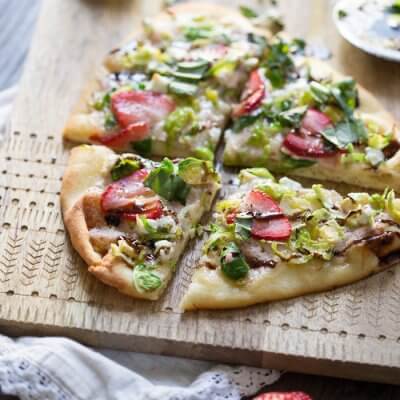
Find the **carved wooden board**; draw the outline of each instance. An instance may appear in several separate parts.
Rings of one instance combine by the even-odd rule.
[[[66,335],[93,345],[185,356],[260,366],[278,367],[296,371],[400,383],[400,268],[395,268],[353,285],[325,293],[241,310],[180,314],[178,304],[189,282],[196,256],[195,247],[186,252],[174,280],[161,300],[154,303],[132,300],[101,284],[86,272],[86,267],[71,247],[65,231],[59,207],[59,190],[68,152],[60,137],[62,126],[86,79],[108,49],[119,42],[144,16],[154,14],[160,7],[159,1],[44,0],[35,38],[13,113],[7,141],[0,150],[0,319],[1,329],[11,334],[27,334]],[[373,58],[349,46],[339,38],[332,25],[330,14],[332,2],[320,0],[281,0],[289,32],[305,37],[314,44],[328,46],[334,54],[333,64],[346,73],[351,74],[380,98],[387,107],[400,119],[400,66]]]

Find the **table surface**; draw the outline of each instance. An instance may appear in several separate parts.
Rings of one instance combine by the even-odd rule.
[[[20,0],[16,1],[0,0],[0,72],[0,91],[17,83],[22,72],[25,58],[29,48],[31,38],[40,6],[40,0]],[[329,378],[310,376],[300,374],[288,373],[278,382],[272,386],[270,390],[303,390],[311,394],[315,400],[352,399],[356,400],[367,399],[393,400],[400,398],[400,387]],[[11,399],[11,397],[4,397],[0,395],[1,399]]]

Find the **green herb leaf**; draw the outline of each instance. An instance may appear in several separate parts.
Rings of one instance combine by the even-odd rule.
[[[285,127],[296,128],[300,126],[302,120],[304,115],[307,110],[308,106],[303,106],[301,107],[297,107],[281,113],[278,116],[279,121],[281,125]]]
[[[239,6],[240,11],[242,15],[249,19],[256,18],[258,15],[254,10],[246,6],[245,6],[241,5],[243,6]]]
[[[211,161],[201,160],[191,157],[189,157],[179,162],[178,167],[178,174],[187,184],[195,185],[207,183],[211,181],[215,181],[218,177],[214,170]]]
[[[162,284],[160,277],[153,272],[151,267],[149,267],[144,264],[138,264],[133,271],[133,281],[135,286],[139,291],[143,291],[150,292],[155,290],[159,288]]]
[[[239,249],[235,243],[231,242],[223,249],[222,253],[221,262],[222,272],[229,278],[233,280],[238,280],[246,277],[250,270],[249,266],[242,256]]]
[[[246,240],[250,238],[251,234],[251,228],[253,220],[252,218],[244,218],[236,217],[235,220],[235,234],[238,238],[240,240]]]
[[[177,174],[177,167],[166,157],[160,164],[160,166],[152,170],[144,182],[145,186],[149,187],[158,194],[164,198],[171,201],[177,201],[184,205],[186,204],[186,199],[190,191],[190,186],[186,184],[184,180]]]
[[[132,174],[136,170],[140,169],[141,165],[139,161],[137,160],[132,159],[128,158],[120,158],[114,165],[111,170],[111,176],[113,181],[116,181],[122,178]]]
[[[180,95],[195,96],[197,92],[198,88],[198,86],[194,84],[190,83],[182,82],[178,80],[173,80],[169,83],[168,87],[168,91],[173,94]]]
[[[115,119],[114,115],[110,112],[106,112],[104,118],[104,125],[106,130],[110,130],[116,127],[117,126],[117,122]]]
[[[148,138],[141,141],[131,142],[132,147],[134,151],[138,153],[140,155],[146,157],[150,156],[152,151],[152,138]]]
[[[340,149],[345,149],[349,144],[360,143],[367,139],[367,134],[365,130],[363,122],[360,120],[346,120],[339,123],[335,126],[327,128],[325,131],[321,132],[321,135],[329,142],[335,146]]]
[[[192,41],[199,39],[207,39],[211,37],[213,28],[210,26],[205,25],[205,26],[196,27],[192,26],[190,27],[186,27],[184,30],[184,35],[187,40]]]
[[[317,161],[300,159],[293,158],[283,153],[282,154],[282,158],[279,162],[279,163],[275,168],[274,166],[274,170],[280,173],[284,173],[298,168],[304,168],[309,167],[315,164],[316,162]]]
[[[338,17],[340,20],[345,18],[348,14],[345,10],[339,9],[338,12]]]

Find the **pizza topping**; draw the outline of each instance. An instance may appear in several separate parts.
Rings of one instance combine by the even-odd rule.
[[[154,268],[145,264],[139,264],[134,267],[133,272],[133,282],[136,288],[140,292],[149,292],[153,291],[157,289],[162,286],[162,281],[160,277],[155,273]]]
[[[136,159],[124,158],[120,158],[114,165],[111,170],[111,176],[113,181],[116,181],[129,175],[130,175],[141,167],[140,161]]]
[[[154,219],[159,218],[162,214],[162,202],[157,198],[152,190],[144,186],[143,182],[148,175],[148,170],[141,169],[136,171],[132,174],[113,183],[107,186],[101,197],[101,206],[104,213],[119,213],[125,219],[135,221],[137,216],[142,214]]]
[[[257,396],[254,400],[312,400],[312,398],[307,394],[303,392],[268,392],[270,393],[265,393]]]
[[[178,174],[178,166],[169,159],[165,158],[158,167],[152,170],[145,181],[145,186],[152,189],[156,193],[168,200],[173,201],[177,201],[184,205],[191,188]]]
[[[224,275],[233,280],[238,280],[242,279],[246,277],[250,269],[247,263],[241,254],[240,250],[234,242],[232,242],[225,246],[221,255],[221,269]]]
[[[265,96],[265,85],[263,80],[260,74],[259,70],[253,70],[250,75],[249,81],[247,83],[243,94],[241,103],[233,109],[233,117],[239,117],[248,114],[257,108],[261,103]]]
[[[142,140],[147,137],[150,129],[148,122],[135,122],[137,123],[132,123],[129,127],[109,134],[101,135],[92,135],[90,139],[94,141],[110,147],[117,148],[121,149],[126,147],[129,143]]]

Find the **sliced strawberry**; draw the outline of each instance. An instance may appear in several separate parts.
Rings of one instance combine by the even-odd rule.
[[[101,197],[101,205],[103,212],[107,213],[111,211],[121,213],[122,218],[129,220],[136,220],[136,215],[145,215],[147,218],[154,219],[161,217],[162,213],[162,204],[155,193],[150,189],[145,187],[143,183],[148,174],[148,170],[141,169],[129,176],[119,180],[107,186]]]
[[[334,156],[337,152],[336,150],[325,147],[323,138],[320,136],[305,135],[299,132],[290,132],[285,138],[283,142],[283,147],[288,150],[292,154],[300,157],[315,158],[321,158]]]
[[[312,400],[312,398],[307,394],[303,392],[268,392],[270,393],[265,393],[260,395],[253,399],[254,400]]]
[[[263,80],[258,70],[253,70],[250,75],[249,81],[247,83],[243,94],[241,103],[234,108],[233,113],[233,117],[239,117],[249,113],[258,107],[261,103],[265,96],[265,85]]]
[[[290,237],[291,233],[291,225],[287,217],[283,216],[267,219],[255,219],[252,224],[251,233],[253,237],[257,239],[270,240],[286,240]]]
[[[252,190],[248,195],[246,199],[247,207],[255,214],[267,214],[273,212],[282,212],[278,204],[269,196],[265,193],[257,190]]]
[[[117,121],[122,128],[129,128],[132,124],[143,123],[148,123],[150,126],[162,120],[175,109],[175,102],[167,95],[150,91],[122,91],[114,94],[111,98],[111,109]]]
[[[235,221],[236,216],[237,212],[237,210],[233,210],[229,212],[226,216],[226,223],[229,224],[233,224]]]
[[[136,221],[136,217],[139,215],[143,215],[147,217],[149,219],[157,219],[161,217],[163,213],[162,209],[162,205],[161,201],[157,199],[153,201],[148,203],[141,207],[141,209],[136,212],[126,212],[122,213],[122,217],[127,220],[134,221]]]
[[[332,124],[331,119],[325,114],[315,109],[308,109],[303,118],[301,125],[301,129],[304,133],[317,134],[323,131]]]
[[[246,208],[253,213],[254,218],[251,229],[252,236],[257,239],[270,240],[285,240],[289,238],[291,233],[291,225],[287,217],[283,214],[281,209],[277,203],[268,195],[258,190],[253,190],[248,195],[246,199]]]
[[[90,139],[94,141],[113,148],[120,149],[126,148],[127,145],[131,142],[139,141],[143,140],[148,136],[150,129],[149,122],[137,122],[133,123],[126,128],[110,134],[106,135],[93,135]]]

